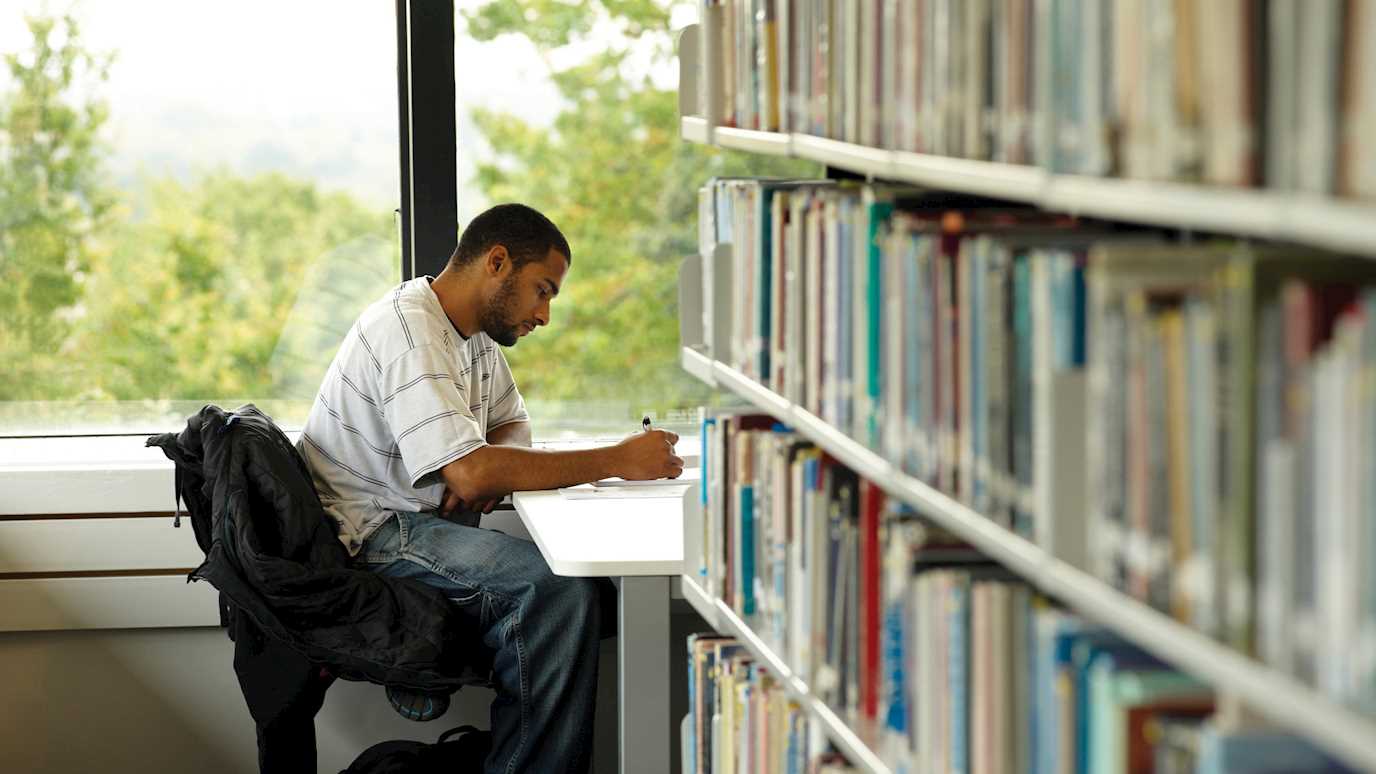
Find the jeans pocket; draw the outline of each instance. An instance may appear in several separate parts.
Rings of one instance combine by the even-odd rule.
[[[483,601],[483,593],[479,590],[474,590],[470,592],[465,592],[458,594],[450,594],[448,598],[452,604],[459,606],[471,606],[476,610]]]
[[[448,595],[449,602],[461,614],[466,618],[476,623],[479,628],[485,628],[491,620],[491,601],[489,595],[480,589],[469,591],[456,589],[452,589]]]
[[[400,515],[392,512],[365,540],[357,560],[366,564],[390,564],[400,556],[404,543],[404,531],[400,522]]]

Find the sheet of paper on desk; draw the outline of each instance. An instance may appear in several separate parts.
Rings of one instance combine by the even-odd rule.
[[[563,498],[572,500],[589,499],[622,499],[645,498],[680,499],[691,485],[672,482],[659,481],[657,486],[619,487],[596,487],[586,484],[573,487],[561,488],[559,492]]]
[[[700,481],[700,468],[685,468],[677,479],[626,480],[619,478],[605,479],[593,482],[593,486],[601,488],[610,487],[631,488],[664,486],[678,484],[692,484]]]

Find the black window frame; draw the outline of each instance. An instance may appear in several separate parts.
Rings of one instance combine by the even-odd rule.
[[[403,281],[426,275],[435,276],[443,269],[458,242],[457,196],[457,143],[455,69],[455,21],[453,0],[396,0],[400,187],[399,224],[401,275]]]

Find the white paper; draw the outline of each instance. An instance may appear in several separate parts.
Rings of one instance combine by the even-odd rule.
[[[614,487],[595,487],[587,484],[574,487],[561,488],[559,491],[562,497],[569,500],[592,499],[680,499],[691,486],[687,484],[669,483],[662,480],[657,482],[658,486]]]

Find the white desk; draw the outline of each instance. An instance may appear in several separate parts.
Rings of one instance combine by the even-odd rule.
[[[619,576],[618,641],[620,771],[624,774],[653,774],[670,772],[669,663],[669,622],[670,578],[682,573],[683,550],[682,499],[612,498],[593,500],[567,500],[557,491],[515,492],[512,502],[554,574],[584,577]]]

